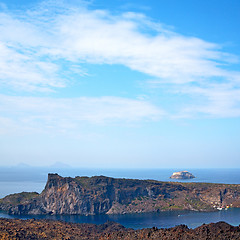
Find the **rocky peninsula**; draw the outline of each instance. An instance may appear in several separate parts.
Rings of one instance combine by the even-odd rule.
[[[97,225],[93,224],[86,224],[66,223],[61,221],[41,220],[29,219],[31,220],[9,219],[0,219],[0,239],[8,240],[13,239],[19,240],[23,239],[28,240],[32,239],[41,240],[47,239],[48,240],[58,239],[73,240],[81,239],[96,240],[132,240],[134,239],[139,240],[158,239],[167,240],[171,239],[180,240],[201,240],[212,239],[210,240],[240,239],[240,227],[235,227],[223,222],[204,224],[201,226],[194,229],[190,229],[185,225],[181,225],[167,229],[159,229],[156,227],[136,230],[128,228],[125,228],[120,224],[113,222],[108,222],[104,224]]]
[[[45,189],[39,194],[35,192],[27,193],[11,194],[0,200],[0,210],[6,211],[10,214],[79,214],[84,215],[107,214],[116,214],[150,212],[174,210],[213,211],[223,207],[240,207],[240,185],[228,184],[199,183],[179,182],[164,182],[152,180],[122,179],[102,176],[86,177],[62,177],[57,174],[49,174]]]
[[[191,179],[196,177],[191,173],[187,171],[180,171],[178,172],[174,172],[170,178],[173,179],[183,179],[181,180],[186,179]]]

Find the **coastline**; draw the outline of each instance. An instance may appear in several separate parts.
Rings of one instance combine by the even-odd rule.
[[[46,219],[59,220],[68,222],[83,223],[91,223],[102,224],[107,221],[114,221],[120,223],[126,227],[130,227],[135,229],[155,226],[156,224],[160,227],[167,228],[172,227],[176,225],[185,224],[189,227],[194,228],[199,226],[204,223],[207,223],[220,221],[224,221],[235,226],[239,225],[239,219],[240,209],[235,208],[231,208],[226,211],[224,210],[220,211],[216,210],[215,212],[201,212],[181,210],[168,211],[164,211],[148,213],[142,213],[110,214],[90,215],[88,216],[72,215],[17,215],[19,216],[4,214],[0,213],[0,217],[14,218],[18,217],[27,219],[31,218],[42,219]],[[188,181],[183,181],[183,183],[188,185],[195,184]],[[202,184],[211,185],[211,184],[202,183]],[[178,184],[178,182],[175,183]]]
[[[24,192],[17,194],[12,194],[0,199],[0,209],[14,215],[35,215],[44,214],[48,215],[65,214],[93,215],[104,214],[122,214],[131,213],[154,212],[173,210],[184,210],[201,211],[206,212],[227,209],[231,207],[240,207],[240,186],[233,184],[226,184],[182,182],[165,182],[153,180],[126,179],[124,178],[113,178],[104,176],[84,177],[63,177],[55,173],[50,173],[45,187],[41,194],[34,192]]]

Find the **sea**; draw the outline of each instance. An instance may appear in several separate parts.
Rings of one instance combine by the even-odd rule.
[[[188,180],[180,180],[186,182],[204,182],[215,183],[236,184],[240,184],[240,169],[155,169],[92,169],[65,168],[15,167],[0,167],[0,198],[2,198],[9,194],[22,192],[35,191],[41,193],[45,186],[47,179],[48,173],[57,173],[64,177],[87,176],[105,176],[119,178],[144,179],[152,179],[162,181],[181,181],[168,178],[173,174],[173,172],[184,170],[191,172],[196,178]],[[18,215],[16,216],[8,214],[4,212],[0,212],[0,218],[16,218],[27,219],[31,218],[40,219],[50,219],[78,223],[89,223],[100,224],[109,221],[114,221],[119,223],[126,227],[135,229],[156,227],[161,228],[167,228],[182,224],[186,225],[190,228],[195,228],[203,224],[219,222],[220,221],[224,221],[232,225],[237,226],[240,224],[240,209],[236,208],[229,208],[231,209],[212,212],[178,211],[171,211],[154,213],[122,214],[88,216],[74,215],[57,215],[51,216],[47,215]]]

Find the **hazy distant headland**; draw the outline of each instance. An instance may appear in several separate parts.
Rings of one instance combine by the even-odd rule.
[[[164,182],[152,180],[125,179],[121,178],[112,178],[103,176],[85,177],[62,177],[57,174],[49,174],[45,188],[40,195],[35,192],[27,193],[11,194],[0,200],[0,209],[6,211],[10,214],[79,214],[84,215],[107,214],[116,214],[150,212],[173,210],[213,211],[218,209],[232,207],[240,207],[240,186],[232,184],[194,183],[187,182],[183,183],[177,182]]]

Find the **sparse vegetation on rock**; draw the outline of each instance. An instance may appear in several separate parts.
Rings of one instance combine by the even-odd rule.
[[[57,174],[49,174],[47,183],[44,190],[41,194],[33,193],[23,193],[10,195],[0,200],[0,210],[6,211],[10,214],[80,214],[84,215],[105,214],[116,214],[150,212],[175,210],[213,211],[220,207],[240,207],[240,186],[232,184],[191,183],[169,182],[163,182],[152,180],[122,179],[109,178],[104,176],[86,177],[62,177]]]
[[[185,225],[181,225],[167,229],[159,229],[156,227],[145,229],[141,229],[137,230],[126,228],[119,224],[114,222],[108,222],[104,224],[97,225],[93,224],[86,224],[66,223],[61,221],[43,220],[36,220],[32,219],[28,220],[12,219],[0,219],[0,239],[8,240],[12,239],[19,240],[25,239],[26,240],[34,239],[39,240],[51,240],[55,239],[72,240],[82,239],[83,240],[87,239],[92,240],[133,240],[133,239],[140,240],[155,239],[170,240],[204,240],[209,239],[213,240],[240,239],[240,227],[234,227],[224,222],[206,224],[194,229],[190,229]]]

